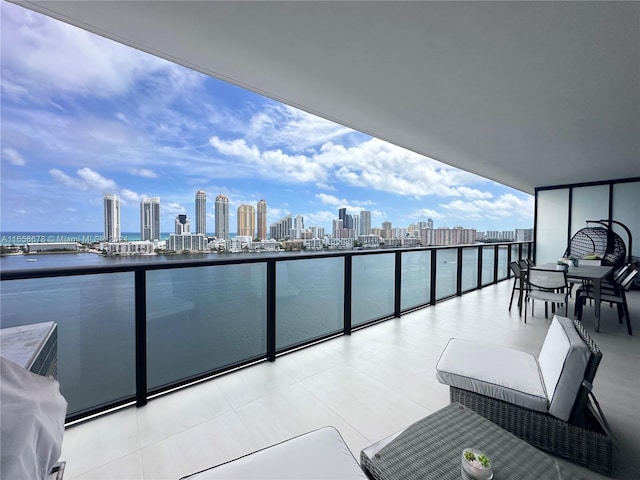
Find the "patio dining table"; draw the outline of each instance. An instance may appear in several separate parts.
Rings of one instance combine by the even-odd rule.
[[[568,278],[590,282],[593,286],[594,300],[595,331],[599,333],[600,325],[600,316],[601,310],[600,306],[602,281],[613,271],[614,267],[610,266],[593,266],[569,266],[566,274]],[[555,268],[555,264],[545,264],[545,267]]]

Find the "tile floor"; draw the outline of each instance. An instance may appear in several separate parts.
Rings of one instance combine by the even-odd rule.
[[[66,429],[62,457],[68,463],[64,480],[97,479],[174,479],[322,426],[334,425],[340,432],[357,458],[361,449],[448,404],[448,388],[436,381],[434,371],[438,357],[449,338],[483,336],[485,340],[537,353],[550,322],[542,316],[542,307],[525,325],[515,309],[506,311],[512,282],[506,281],[483,289],[330,341],[280,357],[273,363],[262,363],[153,400],[143,408],[130,408]],[[628,336],[625,327],[618,324],[614,310],[604,307],[601,332],[593,333],[593,313],[587,311],[583,320],[604,355],[595,383],[595,392],[619,441],[620,451],[614,451],[614,479],[639,479],[640,473],[640,291],[629,295],[635,336]],[[587,478],[605,478],[587,470],[571,465]]]

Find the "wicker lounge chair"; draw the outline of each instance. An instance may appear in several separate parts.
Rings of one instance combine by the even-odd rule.
[[[611,473],[613,439],[603,414],[591,390],[594,377],[602,355],[579,321],[555,315],[538,357],[520,351],[486,343],[452,338],[438,361],[436,375],[439,381],[450,386],[450,400],[464,405],[534,446],[584,465],[593,470],[607,475]]]

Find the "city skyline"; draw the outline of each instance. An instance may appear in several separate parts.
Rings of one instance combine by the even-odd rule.
[[[105,191],[121,197],[121,232],[140,231],[140,201],[159,196],[161,229],[168,232],[177,214],[187,213],[198,224],[193,204],[194,192],[227,196],[228,220],[236,226],[239,205],[257,205],[261,198],[268,202],[266,228],[288,214],[301,215],[307,224],[331,231],[337,210],[344,207],[347,215],[356,215],[362,210],[371,211],[371,225],[380,225],[385,221],[404,226],[431,218],[441,227],[461,225],[479,230],[511,230],[533,226],[533,197],[285,105],[10,4],[3,2],[1,19],[4,50],[2,79],[3,119],[2,128],[1,231],[103,231],[102,204]],[[216,233],[215,213],[218,206],[206,205],[206,233]]]

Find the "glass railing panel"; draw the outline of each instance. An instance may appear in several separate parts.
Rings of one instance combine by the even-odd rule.
[[[344,257],[284,261],[278,261],[276,266],[276,350],[307,342],[326,335],[342,332],[344,327]]]
[[[462,269],[462,291],[467,291],[478,287],[478,248],[475,247],[462,248],[462,262],[463,260]]]
[[[394,311],[395,258],[395,253],[387,253],[383,254],[357,255],[352,257],[352,325],[357,326],[382,317],[392,315]]]
[[[481,248],[483,252],[482,267],[482,286],[487,285],[494,282],[494,269],[495,253],[494,246],[486,246]]]
[[[530,243],[525,243],[527,244],[523,244],[522,253],[522,258],[525,259],[532,259],[532,251],[531,253],[532,248],[532,244]]]
[[[457,286],[457,249],[451,248],[445,249],[437,250],[436,255],[436,301],[456,294]]]
[[[497,280],[502,280],[507,278],[508,262],[508,256],[510,245],[500,245],[498,248],[498,276]]]
[[[419,251],[415,252],[402,252],[401,291],[401,309],[403,310],[430,303],[431,251]]]
[[[518,250],[519,252],[519,244],[515,244],[510,246],[511,256],[511,261],[513,261],[517,262],[519,259]]]
[[[106,274],[3,281],[0,299],[2,306],[2,329],[49,321],[57,322],[57,338],[58,379],[61,391],[68,403],[67,415],[71,416],[111,403],[133,398],[135,393],[134,290],[134,274],[128,272]]]
[[[258,357],[266,355],[266,263],[213,266],[147,271],[147,348],[148,388],[152,389],[190,378]]]

